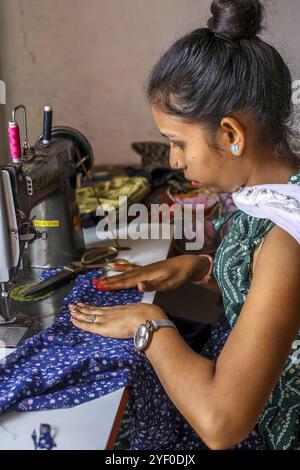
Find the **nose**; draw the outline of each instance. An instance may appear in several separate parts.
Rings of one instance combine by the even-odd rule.
[[[170,151],[169,162],[171,170],[172,169],[178,170],[182,170],[186,168],[186,166],[184,162]]]

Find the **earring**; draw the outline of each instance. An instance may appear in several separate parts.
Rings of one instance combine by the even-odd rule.
[[[232,153],[237,154],[239,151],[239,145],[237,144],[233,144],[231,147]]]

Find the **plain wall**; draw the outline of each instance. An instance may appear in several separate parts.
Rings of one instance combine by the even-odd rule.
[[[152,119],[151,112],[143,91],[149,72],[166,48],[176,39],[192,29],[205,26],[210,14],[211,0],[0,0],[0,78],[7,83],[7,104],[0,109],[0,154],[1,162],[7,155],[7,124],[13,106],[22,103],[27,105],[29,132],[32,144],[40,133],[42,124],[42,109],[45,103],[54,107],[54,125],[66,125],[76,128],[85,134],[90,141],[98,164],[116,163],[137,164],[141,161],[129,146],[133,141],[156,140],[162,139]],[[280,49],[291,67],[294,79],[300,78],[300,62],[298,20],[300,13],[300,0],[272,0],[267,2],[267,17],[268,33],[262,36]]]

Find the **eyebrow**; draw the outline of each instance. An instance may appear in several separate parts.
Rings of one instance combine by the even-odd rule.
[[[175,138],[178,136],[171,134],[167,135],[162,133],[160,133],[162,136],[168,138],[168,137]]]

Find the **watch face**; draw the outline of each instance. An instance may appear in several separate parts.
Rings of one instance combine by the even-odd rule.
[[[147,344],[149,337],[149,331],[146,325],[144,324],[142,324],[137,330],[134,336],[134,345],[137,350],[142,350]]]

